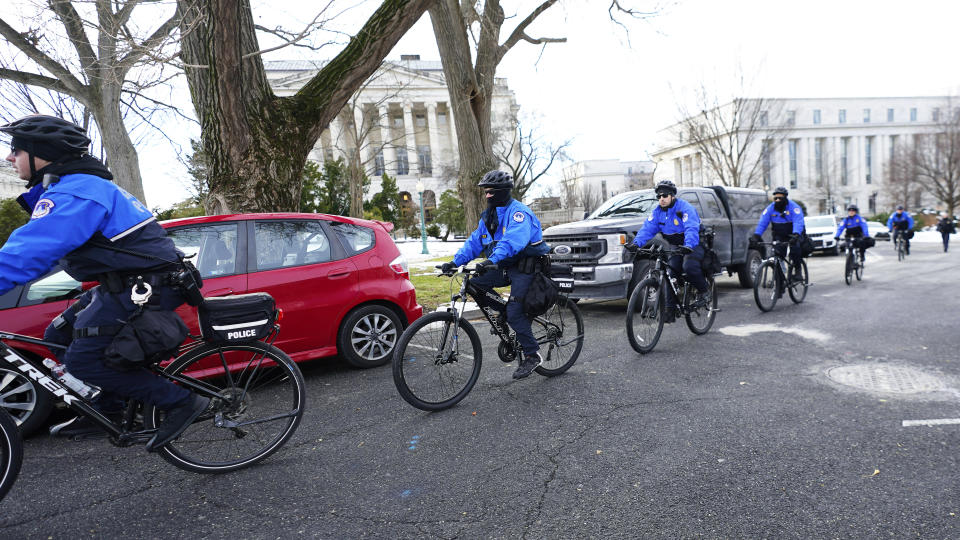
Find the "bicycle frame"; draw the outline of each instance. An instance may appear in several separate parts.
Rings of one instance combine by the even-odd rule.
[[[675,250],[656,249],[650,250],[646,250],[640,249],[635,256],[636,259],[641,255],[649,256],[654,262],[653,267],[649,269],[641,281],[652,277],[658,281],[658,286],[661,290],[665,290],[665,287],[669,287],[677,301],[677,306],[683,315],[687,314],[686,304],[687,306],[686,297],[690,287],[683,286],[687,284],[682,274],[678,276],[674,276],[674,271],[667,263],[670,257],[675,254]],[[677,283],[675,287],[672,279],[667,279],[671,277],[676,278]]]
[[[771,261],[775,263],[775,276],[777,283],[778,293],[782,293],[783,289],[785,289],[786,277],[784,269],[789,263],[786,259],[780,256],[777,252],[775,248],[780,245],[787,244],[789,248],[789,242],[777,241],[775,240],[771,242],[762,242],[762,244],[771,246],[771,256],[767,257],[764,261]]]

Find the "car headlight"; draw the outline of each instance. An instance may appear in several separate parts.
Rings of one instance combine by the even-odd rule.
[[[612,234],[608,235],[598,235],[598,238],[606,242],[607,253],[598,260],[598,264],[615,264],[623,262],[624,245],[626,242],[626,234]]]

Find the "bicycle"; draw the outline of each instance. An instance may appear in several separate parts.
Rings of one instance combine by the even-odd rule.
[[[22,462],[23,448],[21,436],[15,420],[4,410],[0,408],[0,502],[11,488],[19,473]]]
[[[451,295],[451,308],[423,316],[408,327],[401,336],[394,354],[392,366],[394,382],[402,398],[416,408],[427,411],[438,411],[454,406],[468,395],[478,380],[482,362],[482,349],[477,329],[463,316],[467,297],[473,298],[491,328],[490,332],[500,340],[497,350],[500,360],[506,363],[522,359],[523,351],[513,332],[508,327],[502,314],[506,311],[507,300],[495,291],[485,290],[471,284],[471,279],[478,275],[475,269],[464,268],[460,273],[463,277],[459,292]],[[578,306],[562,293],[554,305],[544,314],[532,319],[533,334],[540,346],[547,346],[546,354],[541,351],[543,363],[534,370],[539,374],[550,377],[564,373],[575,363],[582,348],[584,338],[583,319]]]
[[[903,261],[906,257],[906,231],[898,229],[894,229],[894,246],[898,256],[898,262]]]
[[[787,279],[787,261],[777,253],[777,247],[781,245],[788,245],[788,242],[778,241],[771,242],[761,242],[761,244],[771,246],[771,255],[762,262],[754,281],[754,297],[757,305],[762,312],[770,312],[786,289],[793,303],[800,304],[805,298],[809,284],[809,277],[806,262],[801,259],[801,279]]]
[[[862,256],[858,256],[854,238],[846,238],[843,249],[847,252],[844,271],[845,281],[847,285],[851,284],[855,275],[857,281],[861,281],[864,269],[864,260]]]
[[[164,460],[182,469],[199,473],[221,473],[237,470],[261,461],[279,449],[295,432],[303,415],[305,400],[305,384],[299,368],[285,353],[272,345],[280,328],[275,322],[268,335],[260,340],[225,343],[210,341],[201,336],[190,336],[194,341],[180,348],[176,357],[166,366],[153,365],[148,368],[159,375],[212,400],[208,409],[176,439],[156,450]],[[55,377],[45,365],[9,346],[5,341],[17,341],[40,345],[49,349],[66,349],[62,345],[22,335],[0,331],[0,355],[15,368],[25,373],[46,391],[78,413],[87,417],[106,432],[111,443],[119,447],[144,444],[152,438],[163,418],[163,410],[129,399],[119,421],[113,421],[94,408],[91,401]]]
[[[675,309],[685,318],[688,328],[696,335],[702,335],[709,331],[716,317],[718,299],[713,275],[705,275],[711,299],[705,304],[697,303],[696,289],[682,275],[674,276],[673,271],[668,265],[669,258],[678,252],[657,245],[637,250],[635,257],[653,258],[653,264],[647,273],[634,289],[629,298],[626,315],[626,327],[629,343],[634,350],[641,354],[649,353],[655,348],[665,323],[667,286],[673,292],[674,298],[679,300]]]

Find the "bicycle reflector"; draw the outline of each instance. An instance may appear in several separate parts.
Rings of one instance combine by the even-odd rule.
[[[278,307],[277,312],[276,322],[278,322],[282,321],[283,317],[283,310],[279,308]]]

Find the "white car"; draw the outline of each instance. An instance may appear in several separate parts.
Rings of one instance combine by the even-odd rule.
[[[836,256],[839,252],[837,243],[834,239],[838,225],[837,217],[831,215],[822,215],[818,216],[810,216],[804,218],[806,233],[811,237],[816,251],[825,251]]]

